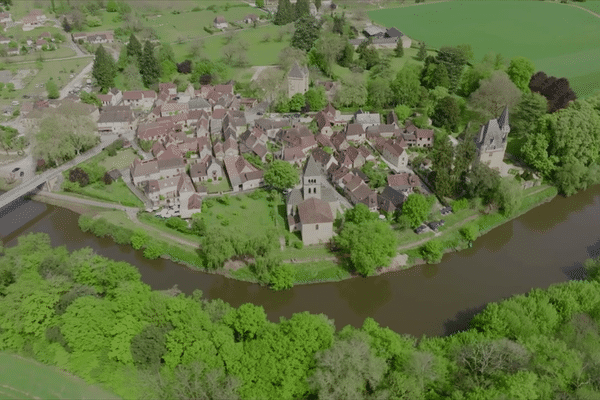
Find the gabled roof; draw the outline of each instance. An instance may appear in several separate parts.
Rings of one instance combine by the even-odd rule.
[[[296,62],[291,69],[288,75],[288,77],[300,79],[304,79],[307,74],[307,72],[306,67],[300,67],[298,63]]]
[[[500,116],[498,119],[498,124],[501,129],[504,125],[508,125],[509,123],[509,115],[508,106],[505,106],[505,107]]]
[[[102,112],[99,118],[98,123],[104,123],[127,122],[132,122],[134,119],[133,112],[129,106],[106,106],[102,108]]]
[[[334,216],[328,203],[319,199],[311,198],[304,201],[298,205],[298,212],[300,220],[302,224],[331,223],[334,221]]]
[[[387,37],[399,37],[404,36],[404,34],[394,27],[387,29],[386,34]]]
[[[319,163],[323,167],[328,164],[332,157],[332,155],[328,153],[321,149],[317,148],[312,151],[311,155],[315,162]]]

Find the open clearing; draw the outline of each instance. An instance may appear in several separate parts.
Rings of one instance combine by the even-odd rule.
[[[462,1],[453,1],[444,3],[426,4],[422,7],[409,7],[379,10],[369,12],[370,18],[375,22],[388,27],[394,26],[414,39],[424,41],[430,46],[437,48],[447,45],[471,44],[477,62],[490,51],[500,53],[508,60],[516,56],[525,56],[535,63],[536,71],[543,71],[550,75],[568,78],[578,97],[588,96],[600,88],[600,37],[598,33],[600,26],[600,19],[585,11],[565,4],[537,1],[484,1],[480,2]]]
[[[119,399],[115,395],[96,387],[89,385],[84,381],[58,369],[40,364],[35,361],[22,358],[18,356],[4,353],[0,353],[0,399],[7,399]]]

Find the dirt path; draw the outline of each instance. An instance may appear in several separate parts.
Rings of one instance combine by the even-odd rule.
[[[142,223],[137,217],[138,208],[121,206],[116,204],[84,199],[60,194],[43,191],[35,195],[42,199],[47,198],[63,201],[65,202],[98,207],[109,209],[117,209],[125,212],[130,220],[147,231],[149,230],[157,234],[157,237],[166,237],[180,244],[197,248],[200,244],[197,242],[193,242],[164,232],[152,226]],[[77,207],[74,211],[79,212],[83,212],[83,210],[78,210]]]
[[[600,18],[600,14],[597,13],[585,8],[578,5],[568,3],[570,4],[567,5],[581,9],[597,17],[598,18]]]

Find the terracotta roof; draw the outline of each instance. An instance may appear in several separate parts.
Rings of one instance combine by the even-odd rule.
[[[137,162],[133,162],[132,172],[132,176],[136,177],[148,175],[159,172],[159,169],[157,160],[149,160],[151,161]]]
[[[122,95],[122,99],[125,100],[141,100],[143,97],[142,91],[124,91]]]
[[[188,210],[192,210],[201,209],[202,201],[202,199],[200,195],[196,193],[195,193],[190,196],[190,197],[188,201]]]
[[[133,122],[134,120],[133,112],[129,106],[104,106],[99,118],[98,123],[103,123],[126,122]]]
[[[158,160],[158,167],[160,170],[171,169],[180,168],[184,168],[185,164],[183,158],[169,158],[171,159],[162,160]]]
[[[319,199],[311,198],[304,201],[298,205],[298,212],[300,220],[302,224],[331,223],[335,220],[329,204]]]
[[[214,23],[225,23],[227,22],[223,16],[218,16],[214,19]]]

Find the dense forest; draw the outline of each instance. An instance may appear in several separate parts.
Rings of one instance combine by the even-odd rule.
[[[275,323],[269,322],[262,307],[245,304],[236,309],[219,299],[206,300],[198,290],[188,297],[177,290],[155,291],[140,281],[140,274],[133,266],[96,255],[88,247],[69,253],[64,246],[52,248],[48,234],[37,233],[19,237],[18,245],[0,250],[0,350],[17,353],[66,370],[93,383],[103,384],[124,398],[213,399],[511,399],[600,399],[600,261],[587,261],[588,281],[573,281],[490,304],[473,319],[470,330],[447,337],[418,339],[380,326],[368,317],[360,329],[347,326],[338,330],[328,316],[299,313]]]

